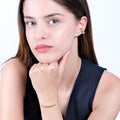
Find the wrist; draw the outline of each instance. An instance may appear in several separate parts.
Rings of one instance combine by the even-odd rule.
[[[40,107],[45,108],[50,108],[56,106],[57,103],[49,105],[48,104],[46,105],[41,105],[40,103]]]
[[[58,100],[57,96],[52,97],[48,96],[38,96],[38,98],[40,106],[47,106],[45,107],[49,106],[47,107],[52,106],[56,106],[54,105],[58,104]]]

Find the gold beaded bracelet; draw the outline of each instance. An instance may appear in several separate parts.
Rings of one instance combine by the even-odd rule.
[[[41,107],[48,108],[55,106],[57,104],[52,104],[54,105],[40,105]]]

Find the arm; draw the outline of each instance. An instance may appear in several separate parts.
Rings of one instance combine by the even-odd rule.
[[[58,87],[57,89],[58,82],[60,79],[59,80],[58,67],[57,62],[52,62],[54,63],[46,64],[40,64],[42,63],[34,64],[33,66],[30,70],[30,76],[32,83],[33,86],[37,94],[39,102],[41,108],[41,112],[42,118],[44,120],[56,120],[56,117],[58,120],[62,120],[62,117],[60,109],[58,103],[59,103],[58,101],[58,97],[57,92],[58,94]],[[48,106],[50,107],[47,107]]]
[[[64,69],[67,58],[67,56],[69,53],[69,52],[65,54],[59,64],[57,63],[59,62],[52,62],[48,64],[46,63],[42,63],[34,64],[30,70],[29,74],[32,82],[32,84],[37,94],[39,102],[41,109],[42,119],[44,120],[48,120],[53,119],[51,120],[56,120],[57,117],[57,120],[63,120],[61,111],[59,106],[58,95],[58,87],[63,76]],[[51,107],[44,107],[46,106],[50,106]],[[52,104],[54,106],[51,106]]]
[[[63,120],[62,116],[59,105],[57,102],[56,105],[51,107],[45,108],[47,107],[41,107],[41,111],[43,120],[51,120],[49,119],[53,120],[56,120],[57,117],[57,120]]]
[[[110,73],[105,71],[103,74],[97,89],[93,103],[93,111],[89,117],[88,120],[115,120],[116,117],[120,109],[120,79],[115,76],[114,75]]]
[[[2,70],[1,78],[0,91],[0,120],[23,120],[23,101],[25,93],[25,89],[26,75],[26,69],[24,65],[19,61],[21,60],[16,59],[12,59],[8,61]]]

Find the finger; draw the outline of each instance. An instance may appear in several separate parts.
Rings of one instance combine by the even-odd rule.
[[[42,64],[41,63],[37,63],[36,67],[35,65],[35,70],[37,71],[41,68]]]
[[[38,64],[34,64],[30,69],[29,72],[31,72],[35,70],[37,65]]]
[[[46,71],[47,70],[48,64],[44,63],[44,64],[39,63],[38,66],[38,71]]]
[[[68,56],[70,52],[69,50],[62,58],[59,64],[59,68],[60,74],[63,74],[65,66],[67,59]]]
[[[58,62],[52,62],[49,66],[49,70],[55,69],[55,71],[58,67]]]
[[[35,64],[30,68],[29,72],[29,76],[31,76],[32,72],[36,69],[37,64]]]
[[[38,64],[34,64],[31,68],[31,69],[35,69],[37,65]]]

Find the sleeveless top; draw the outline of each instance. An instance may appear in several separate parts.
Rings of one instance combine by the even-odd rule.
[[[93,101],[95,95],[96,89],[98,85],[100,79],[102,75],[104,70],[106,70],[106,69],[99,66],[83,58],[81,58],[82,60],[81,68],[78,75],[76,80],[74,84],[73,91],[72,89],[71,95],[69,100],[67,109],[66,114],[64,118],[64,120],[87,120],[87,119],[92,111],[92,107]],[[26,95],[24,101],[24,120],[42,120],[39,103],[36,93],[33,87],[28,73],[28,77],[26,85]],[[29,73],[29,70],[28,71]]]

